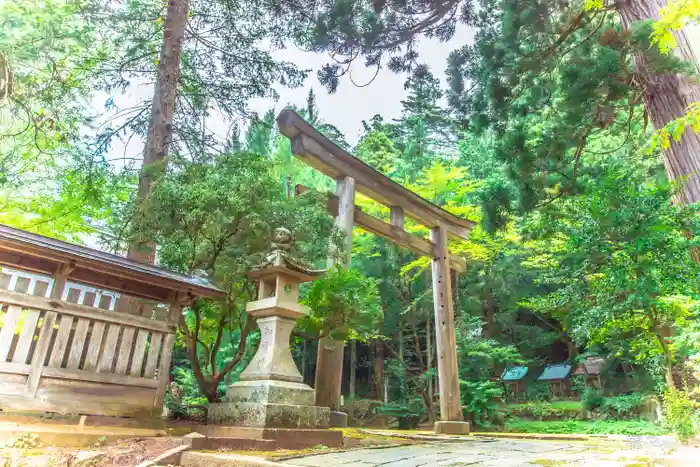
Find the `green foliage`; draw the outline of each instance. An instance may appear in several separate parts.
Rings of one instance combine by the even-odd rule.
[[[460,394],[462,401],[462,407],[466,417],[476,422],[481,426],[489,426],[500,411],[500,404],[503,393],[503,389],[497,382],[489,381],[476,381],[460,380]]]
[[[600,407],[604,400],[604,398],[599,389],[591,387],[587,387],[584,391],[582,395],[582,400],[583,406],[585,410],[592,411]]]
[[[526,392],[528,399],[541,402],[548,401],[552,400],[552,396],[551,389],[549,383],[542,381],[536,381],[527,385]]]
[[[580,396],[582,396],[587,387],[585,379],[583,375],[575,375],[570,378],[571,384],[571,392]]]
[[[687,392],[675,389],[668,389],[664,395],[663,402],[664,422],[666,427],[682,442],[686,442],[700,431],[700,427],[695,401],[691,398]]]
[[[314,281],[301,302],[310,307],[311,313],[302,319],[307,327],[317,329],[322,337],[327,336],[336,340],[346,340],[350,338],[358,338],[365,339],[375,333],[378,320],[381,318],[382,312],[379,302],[377,284],[376,280],[364,276],[360,271],[336,266],[322,278]]]
[[[384,414],[393,417],[401,418],[420,417],[425,414],[425,407],[422,400],[419,398],[414,398],[409,400],[404,401],[387,403],[375,409],[376,413]]]
[[[600,405],[601,412],[607,413],[612,417],[616,419],[622,419],[635,417],[639,415],[639,410],[644,394],[635,392],[630,394],[613,396],[614,397],[605,397]]]
[[[110,50],[109,43],[99,36],[95,22],[90,21],[89,15],[82,16],[88,2],[83,0],[67,2],[58,0],[30,0],[21,2],[3,2],[0,6],[0,23],[4,25],[0,33],[0,56],[9,79],[7,99],[4,94],[0,98],[0,186],[23,186],[26,194],[41,187],[42,182],[50,181],[63,170],[88,165],[100,160],[101,153],[93,154],[85,147],[84,129],[90,126],[95,115],[89,104],[89,98],[97,80],[95,74],[97,66]]]
[[[197,382],[193,372],[183,367],[174,367],[172,373],[175,385],[171,384],[169,389],[166,393],[165,401],[165,405],[171,417],[176,418],[184,416],[202,416],[202,410],[190,406],[200,406],[208,404],[207,398],[202,396]]]
[[[574,420],[558,421],[535,421],[511,420],[506,423],[505,429],[507,432],[520,433],[535,433],[558,434],[566,433],[575,434],[608,434],[623,435],[646,436],[658,436],[668,434],[667,430],[663,426],[640,420],[616,421],[602,420],[587,422]]]
[[[0,223],[49,236],[81,243],[111,214],[111,206],[130,194],[133,184],[128,176],[120,177],[107,161],[103,150],[92,145],[93,126],[97,114],[90,102],[99,81],[98,67],[115,45],[100,35],[85,1],[30,0],[22,2],[1,2],[0,7],[0,76],[0,197]]]
[[[512,418],[515,417],[520,418],[540,420],[555,420],[580,419],[584,405],[579,401],[554,401],[552,402],[531,402],[520,404],[510,404],[506,406],[506,415]]]
[[[666,330],[681,327],[689,318],[698,279],[696,266],[687,251],[697,243],[695,210],[673,205],[671,199],[674,189],[668,183],[650,181],[653,170],[640,163],[623,165],[614,159],[600,166],[601,174],[590,182],[587,194],[563,200],[531,217],[524,228],[527,235],[548,240],[528,264],[539,272],[538,281],[550,288],[551,292],[529,300],[526,304],[536,312],[565,318],[573,336],[581,343],[600,344],[615,357],[635,357],[638,362],[652,364],[657,356],[661,358],[664,371],[674,363],[674,348],[665,336]]]
[[[673,31],[678,31],[692,23],[696,23],[700,21],[700,3],[694,0],[689,1],[677,0],[670,0],[659,12],[659,19],[654,23],[653,28],[652,41],[664,53],[668,53],[678,45]]]

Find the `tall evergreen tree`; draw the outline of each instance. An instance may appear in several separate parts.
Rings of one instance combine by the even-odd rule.
[[[571,179],[580,168],[583,152],[590,141],[614,124],[623,129],[627,120],[634,121],[634,107],[642,102],[651,122],[658,128],[685,114],[688,105],[699,100],[700,87],[690,76],[698,71],[688,40],[683,31],[678,31],[678,56],[691,62],[688,67],[669,57],[664,60],[649,44],[650,25],[646,21],[655,19],[663,3],[659,0],[638,0],[608,4],[601,2],[600,8],[585,9],[585,4],[579,0],[553,3],[537,0],[483,0],[478,9],[468,0],[366,2],[359,0],[326,0],[319,5],[315,31],[309,41],[317,51],[329,51],[341,64],[363,55],[368,64],[380,66],[385,62],[394,71],[416,70],[418,59],[414,44],[421,35],[447,40],[453,36],[458,22],[477,27],[476,46],[463,46],[453,54],[450,61],[452,91],[451,102],[478,126],[490,121],[495,125],[504,144],[501,154],[508,158],[512,176],[520,186],[522,208],[531,209],[545,196],[546,188],[558,186],[559,195],[565,194],[573,184]],[[678,199],[684,203],[696,202],[700,197],[700,157],[700,133],[688,132],[663,153],[669,179],[689,177]],[[524,121],[533,109],[541,113],[550,108],[554,121],[530,134],[545,141],[529,140]],[[337,64],[325,67],[319,78],[333,91],[344,68]],[[574,98],[579,103],[572,112],[558,105],[559,96],[552,94],[551,85],[562,80],[566,83],[558,87],[572,105]],[[555,131],[567,139],[556,141]],[[559,118],[554,117],[563,109],[565,113]]]

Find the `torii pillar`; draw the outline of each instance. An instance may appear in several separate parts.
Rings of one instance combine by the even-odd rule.
[[[332,411],[338,411],[341,405],[342,371],[344,360],[344,342],[334,340],[326,335],[319,340],[316,372],[315,377],[315,402],[316,406],[330,407]],[[332,251],[328,261],[328,267],[331,268],[338,264],[349,267],[352,247],[352,233],[354,222],[355,180],[350,177],[341,177],[336,180],[336,194],[339,199],[338,213],[335,219],[335,225],[344,235],[343,252]]]
[[[470,430],[469,423],[463,421],[461,405],[454,319],[454,313],[450,269],[448,263],[447,233],[443,227],[434,227],[430,233],[430,238],[434,245],[434,255],[432,259],[432,286],[434,302],[437,361],[440,398],[440,407],[441,421],[435,422],[435,431],[439,433],[462,434],[468,434]]]

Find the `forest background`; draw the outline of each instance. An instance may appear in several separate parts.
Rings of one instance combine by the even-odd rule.
[[[283,225],[295,231],[298,255],[322,267],[337,236],[321,195],[287,196],[289,185],[303,184],[321,193],[334,190],[334,183],[292,157],[289,141],[275,131],[276,108],[257,114],[250,111],[251,99],[275,96],[274,86],[297,87],[317,79],[319,92],[336,92],[339,86],[374,84],[352,81],[352,70],[360,66],[405,77],[406,96],[397,119],[367,114],[358,142],[352,146],[337,128],[321,119],[313,90],[296,110],[321,132],[366,163],[434,203],[478,223],[467,241],[450,246],[468,261],[468,272],[453,277],[462,399],[466,417],[484,427],[502,426],[505,394],[496,377],[508,366],[580,361],[589,356],[604,356],[610,369],[600,390],[574,385],[584,408],[635,422],[644,397],[655,394],[664,401],[667,427],[686,437],[697,428],[693,371],[700,361],[697,250],[699,181],[693,174],[700,166],[700,90],[697,61],[685,28],[700,16],[698,1],[552,2],[537,0],[424,1],[302,0],[287,1],[195,0],[101,2],[90,0],[34,0],[0,3],[0,223],[75,242],[83,242],[186,273],[202,270],[228,294],[221,303],[197,302],[182,317],[172,375],[186,394],[171,402],[173,412],[187,415],[187,406],[218,400],[252,356],[260,336],[243,310],[255,291],[244,275],[265,254],[271,229]],[[313,286],[305,298],[315,312],[299,325],[291,346],[307,380],[312,380],[318,338],[327,335],[348,342],[346,398],[378,399],[385,414],[437,418],[429,262],[356,228],[350,270],[336,272]],[[450,51],[444,87],[419,54],[418,40],[436,38]],[[303,70],[272,51],[295,46],[329,59],[319,70]],[[136,87],[151,86],[154,92],[128,108],[116,108],[115,98]],[[548,386],[532,383],[527,390],[529,401],[551,400]],[[319,304],[330,295],[348,307],[341,317]],[[363,210],[388,220],[388,210],[360,197]],[[225,115],[232,122],[224,138],[215,122]],[[142,154],[127,154],[132,139],[145,142]],[[468,26],[474,41],[462,41],[455,31]],[[624,429],[657,432],[660,427],[628,425]],[[102,95],[108,119],[92,105]],[[405,229],[423,235],[427,233],[409,222]]]

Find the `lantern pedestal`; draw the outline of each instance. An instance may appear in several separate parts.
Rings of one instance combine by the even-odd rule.
[[[304,383],[290,352],[290,337],[297,319],[308,313],[307,307],[298,303],[298,284],[312,280],[320,273],[303,267],[300,262],[288,256],[283,247],[274,251],[267,259],[265,265],[249,275],[259,280],[258,300],[248,303],[246,310],[250,316],[256,318],[261,334],[261,340],[255,356],[240,377],[240,381],[228,387],[224,403],[209,404],[208,419],[210,424],[230,424],[240,427],[263,428],[287,428],[302,429],[325,428],[329,426],[330,408],[314,406],[314,390]]]
[[[325,428],[329,426],[330,408],[314,406],[315,393],[313,389],[304,383],[289,350],[289,338],[295,324],[294,320],[277,316],[270,316],[257,319],[261,330],[261,341],[255,356],[241,376],[241,381],[229,386],[224,403],[210,404],[208,414],[209,424],[228,424],[245,427],[272,428]],[[255,316],[255,311],[248,311]],[[259,303],[254,301],[251,305]]]

